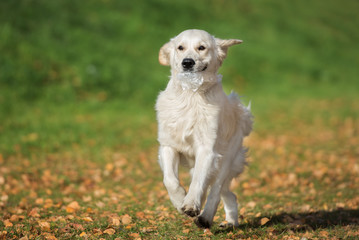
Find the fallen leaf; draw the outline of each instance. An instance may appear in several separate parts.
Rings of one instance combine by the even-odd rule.
[[[85,202],[90,202],[92,199],[92,197],[90,196],[83,196],[82,200]]]
[[[188,234],[190,231],[190,229],[184,229],[182,232],[186,234]]]
[[[71,203],[67,205],[66,210],[66,212],[71,213],[73,213],[80,209],[80,206],[77,201],[75,201],[71,202]]]
[[[266,224],[266,223],[270,221],[268,218],[264,217],[265,218],[261,218],[260,223],[262,226]]]
[[[5,178],[2,176],[0,176],[0,185],[3,185],[5,182]]]
[[[74,202],[69,203],[67,206],[77,210],[80,209],[80,206],[78,202],[76,201],[72,201]]]
[[[48,222],[42,221],[43,222],[39,222],[39,225],[42,231],[50,231],[50,224]]]
[[[156,227],[143,227],[141,230],[142,233],[147,233],[154,232],[156,229]]]
[[[249,201],[251,202],[248,202],[246,206],[250,208],[254,208],[256,205],[257,204],[253,201]]]
[[[263,208],[267,210],[272,208],[272,205],[268,204],[264,205]]]
[[[9,221],[11,220],[6,219],[8,220],[4,220],[3,222],[6,228],[7,227],[11,227],[14,225]]]
[[[75,223],[71,223],[70,226],[75,229],[78,230],[83,231],[84,229],[84,227],[80,224]]]
[[[105,233],[109,235],[113,235],[115,232],[116,231],[112,228],[110,228],[106,229],[103,233]]]
[[[33,208],[28,214],[29,217],[40,217],[40,214],[39,216],[37,208]]]
[[[121,218],[121,222],[125,225],[126,225],[130,224],[132,220],[131,216],[130,216],[127,214],[123,215]]]
[[[137,212],[136,215],[137,218],[141,219],[145,219],[145,213],[143,212]]]
[[[209,230],[211,229],[205,229],[204,231],[204,235],[207,236],[211,236],[214,234]]]
[[[84,232],[83,232],[78,236],[83,237],[88,235]]]
[[[319,235],[322,237],[326,237],[325,238],[329,236],[329,233],[327,231],[323,230],[324,231],[320,231]]]
[[[128,235],[136,239],[140,239],[140,235],[137,233],[132,233]]]
[[[44,208],[49,208],[53,207],[54,203],[53,205],[53,200],[51,199],[46,199],[44,203]]]
[[[36,204],[41,205],[44,203],[44,202],[43,198],[37,198],[35,201]]]
[[[43,236],[44,236],[46,240],[57,240],[57,238],[52,234],[48,233],[44,233]]]
[[[107,163],[105,167],[106,169],[106,170],[110,172],[114,169],[114,165],[112,163],[108,163],[108,165]]]
[[[125,227],[127,229],[131,229],[134,225],[135,224],[130,224]]]
[[[84,220],[86,222],[93,222],[93,219],[90,217],[83,217],[82,220]]]
[[[241,214],[239,215],[244,215],[246,211],[247,210],[243,207],[242,207],[239,212]]]
[[[119,226],[120,224],[120,218],[118,217],[110,217],[109,219],[110,225],[115,226]]]
[[[97,236],[103,234],[101,230],[102,229],[94,228],[92,231],[95,236]]]

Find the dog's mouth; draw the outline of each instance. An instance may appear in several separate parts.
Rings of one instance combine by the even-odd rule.
[[[207,64],[200,70],[195,71],[194,68],[189,68],[191,69],[184,68],[184,70],[183,68],[184,72],[196,73],[201,72],[205,72],[203,71],[207,70],[208,66]]]
[[[205,67],[200,71],[202,72],[206,70],[208,66],[209,65],[205,65]]]

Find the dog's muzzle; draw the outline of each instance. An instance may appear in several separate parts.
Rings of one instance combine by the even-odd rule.
[[[182,65],[182,66],[185,71],[189,71],[192,70],[194,65],[195,65],[195,61],[191,58],[185,58],[184,60],[183,58]]]
[[[184,70],[185,71],[193,71],[193,69],[196,63],[195,62],[192,58],[186,58],[184,59],[183,59],[182,63],[181,63]],[[204,67],[202,70],[199,71],[205,71],[207,69],[207,65],[205,66]]]

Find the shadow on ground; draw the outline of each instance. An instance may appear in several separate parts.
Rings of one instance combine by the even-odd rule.
[[[256,218],[250,219],[246,224],[240,224],[239,229],[258,229],[258,228],[274,226],[276,230],[281,232],[290,230],[294,232],[299,232],[314,231],[318,229],[322,229],[331,228],[337,226],[359,225],[359,209],[338,209],[331,211],[322,211],[299,213],[282,213],[274,215],[263,216]],[[227,232],[234,230],[232,229],[221,229],[216,231],[216,233]],[[261,226],[261,219],[267,218],[270,220],[265,224]]]

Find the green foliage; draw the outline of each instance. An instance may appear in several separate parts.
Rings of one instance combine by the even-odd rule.
[[[224,81],[228,88],[245,88],[263,92],[292,94],[296,90],[309,91],[318,94],[318,90],[325,93],[329,88],[336,90],[338,86],[345,86],[341,90],[353,90],[350,85],[354,84],[358,75],[359,53],[357,46],[359,35],[357,28],[359,18],[356,12],[358,1],[350,1],[340,4],[336,1],[317,2],[303,1],[256,1],[182,1],[146,0],[126,1],[75,1],[18,0],[0,2],[0,82],[1,102],[28,101],[46,99],[57,103],[95,98],[100,94],[103,98],[143,104],[153,103],[158,90],[165,86],[169,72],[167,68],[159,66],[157,59],[158,49],[169,39],[186,28],[202,28],[222,38],[240,38],[244,40],[243,45],[232,48],[221,72],[225,75]],[[340,94],[334,90],[332,94]]]

